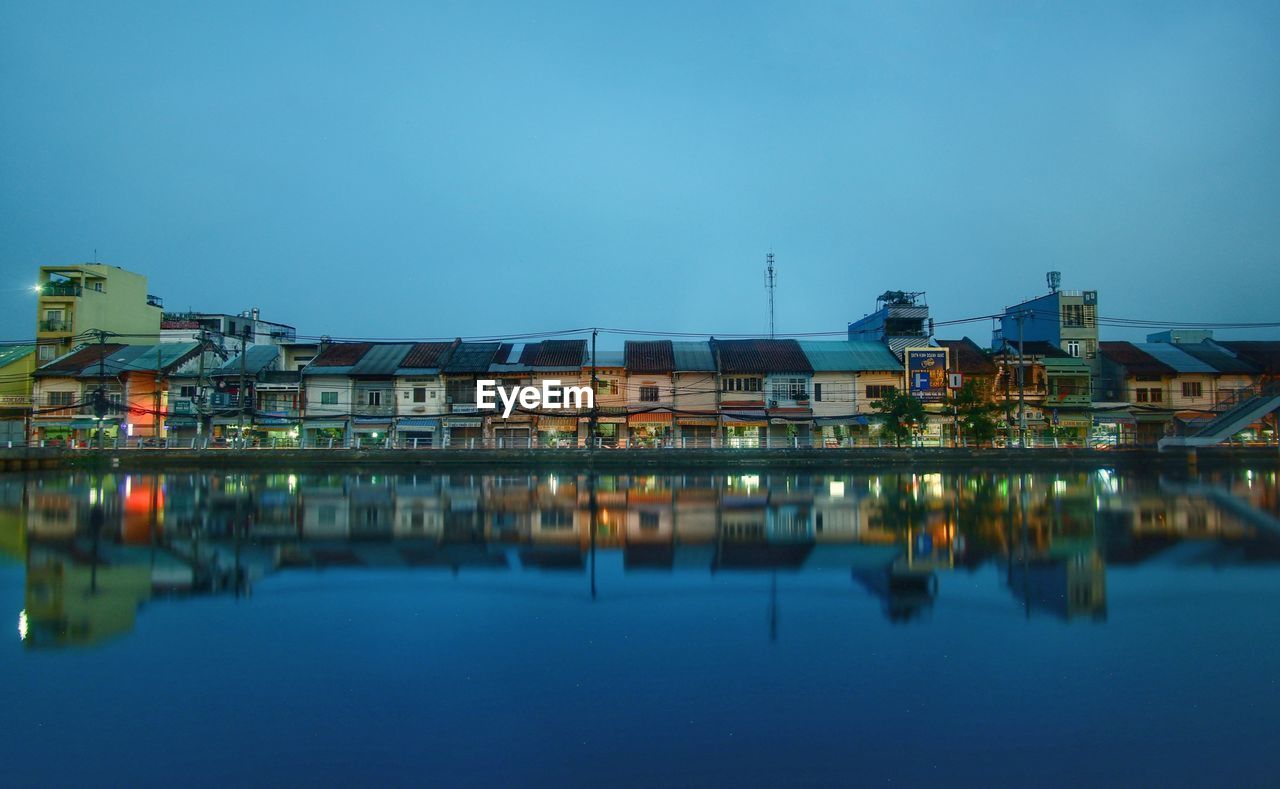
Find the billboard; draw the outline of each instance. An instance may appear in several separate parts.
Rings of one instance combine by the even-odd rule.
[[[946,398],[948,390],[948,350],[944,348],[907,348],[904,353],[909,394],[924,402],[938,402]]]

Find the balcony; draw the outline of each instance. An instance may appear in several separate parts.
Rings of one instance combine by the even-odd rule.
[[[64,319],[46,319],[39,322],[39,331],[47,333],[67,333],[71,332],[71,321]]]
[[[40,296],[77,297],[82,295],[82,289],[81,285],[71,282],[46,282],[41,287],[40,292]]]
[[[353,415],[363,417],[390,417],[394,415],[395,411],[394,405],[378,405],[358,404],[353,409]]]
[[[151,294],[146,294],[146,303],[151,306],[163,309],[163,301],[161,297]]]

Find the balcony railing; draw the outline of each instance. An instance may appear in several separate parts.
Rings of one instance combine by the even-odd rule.
[[[71,332],[71,322],[64,319],[48,319],[40,321],[40,332]]]
[[[151,294],[146,294],[146,303],[151,306],[163,309],[163,301],[161,297]]]
[[[395,409],[394,405],[379,405],[357,404],[353,410],[354,414],[358,416],[393,416]]]
[[[79,284],[67,282],[47,282],[41,286],[40,294],[43,296],[68,296],[77,297],[82,295],[82,288]]]

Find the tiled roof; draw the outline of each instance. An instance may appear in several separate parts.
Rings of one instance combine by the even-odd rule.
[[[979,345],[970,338],[966,337],[960,340],[937,340],[938,345],[950,351],[950,363],[953,370],[964,375],[994,375],[999,368]]]
[[[158,366],[161,371],[166,371],[194,357],[200,346],[197,342],[186,342],[184,343],[164,343],[152,346],[143,346],[137,354],[127,363],[121,365],[121,371],[156,371]]]
[[[1056,358],[1071,357],[1067,352],[1047,341],[1035,340],[1029,340],[1021,343],[1023,355],[1039,356],[1049,358]],[[1005,347],[1009,354],[1016,356],[1019,350],[1019,344],[1016,339],[1005,338]]]
[[[588,360],[586,340],[546,340],[539,343],[526,344],[518,362],[534,367],[560,369],[578,369]]]
[[[1125,367],[1129,375],[1171,376],[1177,374],[1173,368],[1140,349],[1135,344],[1125,341],[1105,341],[1099,343],[1099,352],[1108,360]]]
[[[127,346],[120,344],[98,344],[94,343],[72,351],[39,368],[36,372],[37,375],[51,374],[55,375],[74,376],[90,365],[96,366],[103,355],[108,359],[114,354]]]
[[[815,371],[845,372],[870,371],[897,371],[902,369],[902,365],[894,355],[883,343],[873,341],[849,340],[824,341],[820,340],[800,340],[799,344]]]
[[[348,367],[354,364],[372,347],[372,343],[334,343],[325,346],[310,363],[308,367]]]
[[[796,340],[749,339],[745,340],[712,340],[713,350],[718,351],[721,371],[725,373],[813,373],[813,368]]]
[[[435,368],[439,367],[446,351],[452,346],[450,342],[425,342],[414,344],[400,365],[405,368]]]
[[[671,372],[674,368],[674,357],[671,340],[659,340],[657,341],[627,341],[624,346],[625,365],[629,373],[656,373]]]
[[[1225,347],[1239,358],[1244,360],[1268,375],[1280,375],[1280,341],[1213,341],[1218,345]]]

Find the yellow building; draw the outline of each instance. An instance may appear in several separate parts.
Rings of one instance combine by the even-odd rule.
[[[87,332],[100,330],[114,333],[113,341],[125,344],[152,344],[158,341],[162,314],[162,300],[147,293],[147,277],[115,266],[94,263],[65,266],[41,266],[36,290],[38,294],[37,323],[38,361],[42,364],[66,353],[76,346],[88,341]]]
[[[26,422],[31,403],[32,374],[35,366],[36,347],[33,343],[0,348],[0,446],[6,446],[9,442],[20,443],[26,440]]]

